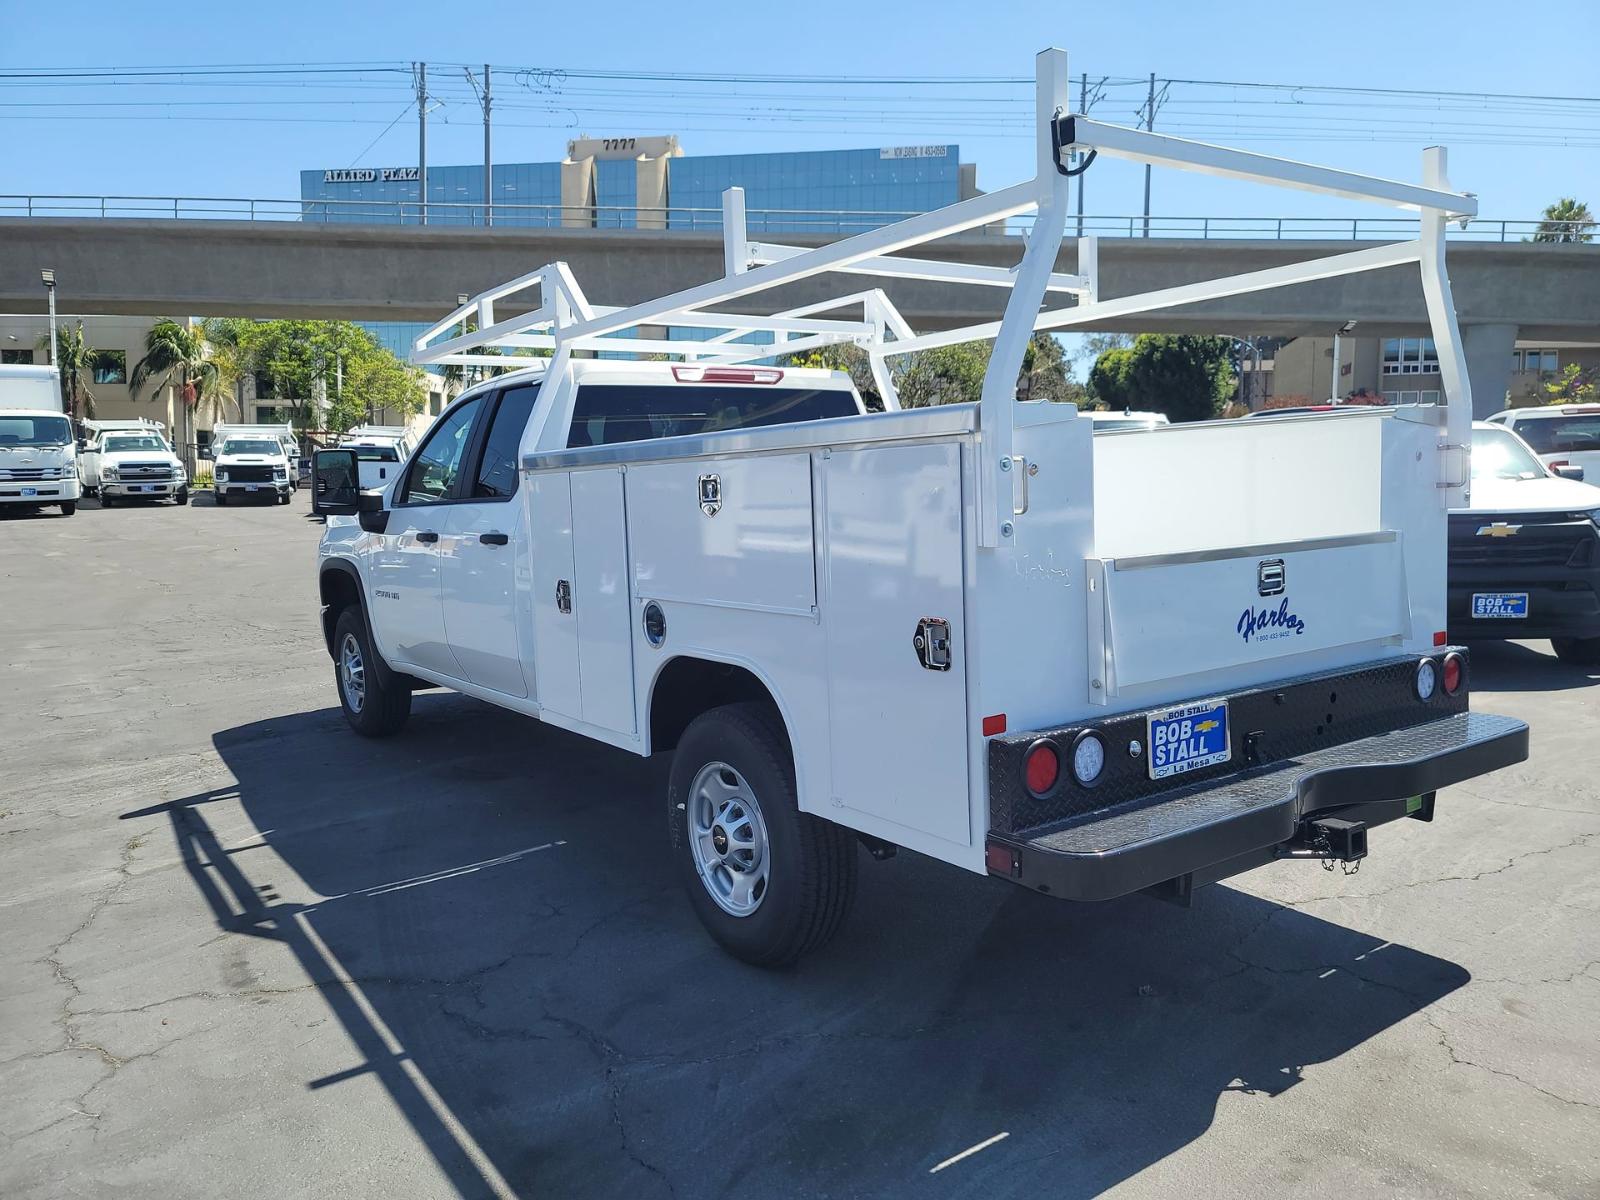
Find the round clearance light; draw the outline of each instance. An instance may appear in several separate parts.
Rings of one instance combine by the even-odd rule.
[[[1460,654],[1451,653],[1446,655],[1443,661],[1442,680],[1444,690],[1447,695],[1453,696],[1458,693],[1464,681],[1464,660]]]
[[[1435,692],[1437,684],[1437,670],[1433,661],[1426,658],[1419,661],[1416,670],[1415,683],[1416,693],[1419,699],[1425,702],[1431,699]]]
[[[1037,798],[1042,798],[1055,788],[1060,774],[1060,758],[1054,743],[1042,739],[1033,743],[1025,754],[1024,765],[1024,783],[1029,792]]]
[[[664,613],[657,601],[648,602],[643,611],[643,630],[648,643],[653,647],[659,647],[664,644],[666,633],[666,625]]]
[[[1079,785],[1086,787],[1094,786],[1101,777],[1107,759],[1106,746],[1099,734],[1084,730],[1074,741],[1072,753],[1072,768],[1074,777]]]

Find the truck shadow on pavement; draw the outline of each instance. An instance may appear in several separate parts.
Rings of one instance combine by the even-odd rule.
[[[1205,889],[1189,912],[1141,898],[1090,907],[1059,903],[907,854],[880,865],[862,856],[858,907],[833,944],[789,972],[759,972],[726,957],[708,941],[683,900],[666,851],[662,761],[644,761],[461,697],[421,694],[404,737],[378,744],[353,737],[335,708],[225,730],[213,742],[238,784],[125,815],[168,814],[185,867],[223,930],[280,944],[293,955],[363,1058],[361,1066],[307,1081],[309,1105],[338,1104],[342,1081],[373,1074],[460,1195],[878,1195],[914,1188],[933,1195],[1094,1196],[1204,1135],[1223,1092],[1275,1095],[1301,1084],[1306,1067],[1336,1059],[1467,982],[1462,967],[1222,886]],[[213,829],[236,826],[240,804],[267,847],[225,848]],[[942,1168],[944,1161],[1000,1135],[985,1148]]]
[[[1593,686],[1600,678],[1600,667],[1568,663],[1556,657],[1547,642],[1481,641],[1470,643],[1472,680],[1473,691],[1522,692],[1553,692]]]

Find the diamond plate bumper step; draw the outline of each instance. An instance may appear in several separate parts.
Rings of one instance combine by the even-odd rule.
[[[1292,840],[1303,823],[1317,815],[1356,814],[1368,827],[1406,815],[1406,800],[1527,759],[1529,729],[1523,721],[1467,711],[1392,732],[1322,748],[1242,772],[1230,778],[1191,785],[1013,835],[989,836],[991,872],[1042,892],[1071,900],[1106,900],[1233,863],[1241,870],[1272,859],[1275,848]],[[995,867],[1009,852],[1009,870]],[[1207,880],[1234,873],[1226,869]]]

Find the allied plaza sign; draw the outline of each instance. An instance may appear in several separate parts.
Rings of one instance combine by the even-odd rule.
[[[414,182],[420,180],[420,168],[414,166],[406,167],[376,169],[372,168],[357,168],[324,170],[323,183],[360,183],[382,181]]]

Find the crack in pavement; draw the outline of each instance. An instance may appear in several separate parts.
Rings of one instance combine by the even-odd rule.
[[[1461,1056],[1451,1041],[1448,1034],[1431,1013],[1423,1010],[1420,1014],[1437,1035],[1438,1044],[1448,1055],[1452,1064],[1474,1068],[1493,1075],[1509,1079],[1542,1095],[1566,1105],[1592,1109],[1600,1109],[1600,1105],[1562,1095],[1525,1079],[1513,1072],[1483,1064]]]

